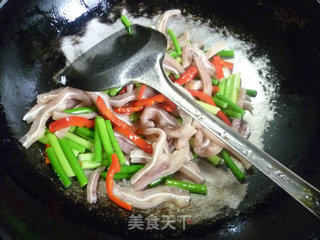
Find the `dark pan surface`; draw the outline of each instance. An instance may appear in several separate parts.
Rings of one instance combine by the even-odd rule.
[[[129,214],[107,205],[88,207],[84,200],[85,193],[81,193],[78,199],[71,199],[58,184],[52,184],[51,178],[55,177],[51,170],[43,165],[42,154],[37,143],[28,152],[23,149],[16,139],[24,134],[29,127],[20,120],[32,104],[37,94],[56,87],[52,82],[52,76],[65,65],[65,58],[59,50],[59,38],[72,34],[81,34],[85,23],[96,16],[103,22],[111,22],[119,17],[123,3],[90,1],[34,1],[30,3],[12,0],[0,12],[0,76],[1,116],[0,197],[0,224],[13,236],[17,236],[22,239],[62,239],[74,236],[80,239],[105,239],[109,235],[127,237],[140,236],[147,239],[149,232],[127,231]],[[319,47],[320,35],[318,30],[320,5],[316,2],[301,1],[298,5],[291,2],[259,1],[242,4],[237,1],[199,1],[195,2],[181,1],[153,1],[153,5],[127,0],[127,9],[138,16],[145,14],[151,16],[163,10],[179,7],[193,14],[201,20],[212,19],[214,25],[220,27],[225,26],[231,31],[238,34],[241,39],[255,44],[256,48],[250,53],[253,59],[266,53],[270,56],[270,60],[274,70],[270,74],[270,81],[280,82],[279,94],[276,98],[278,115],[264,134],[265,150],[295,171],[309,182],[319,187],[319,113]],[[237,217],[234,210],[198,225],[193,225],[185,231],[176,231],[172,232],[160,231],[154,232],[154,236],[162,238],[182,236],[186,238],[204,237],[218,239],[264,239],[266,235],[273,239],[307,239],[316,234],[320,229],[319,221],[259,173],[255,172],[249,179],[249,192],[238,210],[241,214]],[[72,23],[64,18],[63,7],[71,3],[80,4],[86,12]],[[112,18],[108,17],[109,10],[115,13]]]

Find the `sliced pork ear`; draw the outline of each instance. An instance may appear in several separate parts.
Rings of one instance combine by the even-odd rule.
[[[34,107],[30,109],[28,113],[23,117],[23,120],[29,123],[33,122],[41,112],[50,102],[51,100],[47,102],[46,103],[42,102],[37,103]],[[66,109],[73,108],[79,103],[79,101],[75,99],[68,99],[66,103]],[[87,99],[84,101],[87,102]],[[58,95],[57,96],[58,98]]]
[[[205,128],[199,123],[197,121],[193,121],[193,125],[197,130],[201,130],[205,137],[207,138],[214,143],[215,143],[220,146],[224,148],[228,148],[226,149],[230,148],[219,139],[219,138],[212,134]]]
[[[243,107],[245,102],[246,95],[246,91],[242,86],[241,88],[240,86],[238,95],[237,104],[241,107]]]
[[[183,173],[188,179],[196,183],[201,184],[205,183],[205,179],[201,174],[200,170],[197,164],[191,160],[187,160],[179,170],[179,172]]]
[[[114,133],[117,140],[122,151],[128,155],[134,150],[138,149],[137,145],[136,145],[131,141],[127,138],[115,131]]]
[[[164,12],[160,18],[160,19],[156,28],[157,30],[161,32],[167,37],[168,40],[167,49],[169,46],[170,39],[167,34],[167,30],[168,22],[169,18],[182,15],[181,14],[181,10],[177,9],[173,9],[175,10],[169,10]]]
[[[132,122],[130,120],[128,115],[126,114],[119,114],[114,112],[110,104],[110,101],[108,95],[102,92],[92,92],[86,91],[85,94],[90,97],[90,98],[95,105],[97,105],[97,99],[99,95],[103,100],[108,109],[117,117],[121,120],[125,122],[129,125],[132,126]]]
[[[200,170],[198,166],[195,162],[192,161],[193,156],[189,154],[188,159],[182,166],[179,170],[179,172],[182,172],[187,178],[196,183],[200,184],[205,182],[205,180],[202,176]],[[138,149],[132,151],[130,155],[131,163],[146,163],[152,159],[152,155],[146,153],[142,150]]]
[[[203,88],[203,92],[211,96],[212,92],[212,84],[210,76],[208,72],[203,63],[203,62],[200,57],[196,57],[194,58],[195,62],[196,67],[197,66],[201,80],[202,80]]]
[[[27,122],[28,123],[30,123],[34,121],[34,120],[41,111],[45,108],[47,104],[45,103],[39,102],[41,103],[38,103],[34,106],[24,115],[23,120]]]
[[[99,167],[91,173],[87,186],[87,201],[90,203],[96,203],[97,201],[97,196],[98,184],[100,176],[100,175],[105,169],[105,167]]]
[[[73,116],[81,117],[89,119],[92,119],[99,115],[98,114],[94,112],[92,113],[78,113],[80,114],[72,113],[56,112],[54,112],[52,116],[53,121],[54,120],[57,120],[63,118]]]
[[[183,74],[185,71],[179,63],[169,55],[166,53],[164,58],[163,65],[164,69],[167,71],[177,75],[179,74]]]
[[[48,92],[37,95],[37,103],[47,103],[56,97],[64,88],[57,88],[59,89],[55,89]]]
[[[220,41],[208,49],[206,53],[205,54],[208,59],[212,58],[212,57],[220,51],[224,49],[225,47],[226,40],[222,40]]]
[[[122,107],[131,101],[137,100],[138,98],[138,94],[140,89],[136,88],[135,90],[131,91],[127,91],[126,93],[112,97],[108,97],[110,105],[113,107]],[[143,98],[148,98],[154,96],[154,91],[152,88],[148,87],[146,87],[146,89],[143,95]]]
[[[185,45],[182,49],[182,67],[185,68],[189,67],[192,63],[193,59],[193,57],[192,53],[190,49],[190,45]]]
[[[198,80],[192,80],[185,85],[186,89],[195,90],[201,90],[203,88],[203,84],[202,81]]]
[[[178,120],[166,111],[158,107],[154,106],[150,106],[145,108],[140,117],[140,119],[139,123],[141,127],[146,128],[151,128],[155,126],[156,126],[165,127],[163,126],[175,127],[179,126],[179,124]]]
[[[164,130],[169,138],[174,138],[178,140],[175,143],[175,145],[176,149],[180,149],[189,146],[189,139],[198,131],[190,124],[183,124],[181,127],[177,128],[169,128],[165,127]]]
[[[136,150],[132,150],[130,154],[130,162],[133,163],[146,163],[150,160],[152,159],[152,155],[150,154],[148,154],[144,151],[140,149],[134,149]]]
[[[219,154],[219,153],[222,149],[222,147],[211,141],[207,138],[204,135],[202,131],[198,129],[197,133],[195,134],[194,141],[194,147],[193,149],[196,154],[201,157],[210,157]]]
[[[190,47],[190,51],[192,52],[193,58],[194,60],[196,56],[197,57],[202,61],[203,66],[210,75],[211,76],[213,77],[215,74],[215,69],[213,65],[211,63],[207,58],[204,52],[200,49],[192,45]]]
[[[62,90],[56,98],[51,101],[46,106],[43,110],[39,112],[36,118],[33,122],[31,127],[27,133],[19,140],[25,148],[28,148],[35,142],[44,134],[47,120],[50,118],[55,111],[62,111],[66,109],[67,103],[70,99],[76,99],[80,101],[87,101],[89,100],[85,93],[81,90],[76,89],[67,87]]]
[[[154,208],[161,204],[165,202],[171,202],[176,206],[180,208],[188,206],[190,201],[189,191],[175,187],[167,186],[160,186],[152,188],[142,191],[137,191],[130,188],[125,187],[121,187],[114,182],[113,192],[115,196],[124,201],[130,204],[134,207],[140,209],[149,209]]]
[[[151,134],[159,134],[159,138],[157,142],[153,144],[153,155],[151,160],[138,172],[131,178],[131,182],[135,190],[141,190],[145,188],[149,183],[162,177],[173,173],[180,169],[184,163],[188,158],[189,147],[177,150],[171,154],[163,154],[164,149],[164,145],[166,141],[166,135],[164,131],[160,129],[155,128],[145,129],[144,134],[148,135]]]

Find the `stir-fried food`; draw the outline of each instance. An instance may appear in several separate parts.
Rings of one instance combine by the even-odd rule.
[[[239,167],[238,160],[228,152],[217,138],[209,133],[205,128],[176,106],[165,96],[145,85],[137,84],[130,85],[100,92],[90,92],[68,87],[57,89],[37,95],[37,103],[22,119],[32,124],[30,130],[20,140],[24,147],[28,148],[37,141],[45,144],[46,163],[51,165],[64,186],[69,187],[72,183],[69,178],[75,177],[81,187],[87,187],[87,202],[92,203],[97,202],[97,189],[99,181],[104,181],[109,199],[118,205],[128,210],[133,208],[146,209],[153,208],[164,202],[170,202],[179,207],[186,207],[192,199],[190,193],[207,195],[206,178],[202,174],[195,159],[202,158],[217,166],[225,163],[239,181],[245,181],[245,175]],[[163,67],[167,75],[176,86],[184,93],[186,98],[190,98],[247,139],[250,134],[250,128],[243,118],[244,113],[253,109],[250,98],[257,95],[257,91],[242,88],[240,73],[233,73],[233,63],[234,51],[225,49],[225,41],[220,41],[205,50],[202,42],[191,42],[189,31],[177,37],[171,29],[167,29],[169,19],[181,15],[180,10],[171,10],[163,13],[156,28],[167,37],[167,48],[163,62]],[[126,17],[122,15],[121,19],[124,24],[128,34],[132,34],[131,24]],[[241,160],[245,169],[249,169],[251,164]],[[123,179],[129,180],[123,185]]]

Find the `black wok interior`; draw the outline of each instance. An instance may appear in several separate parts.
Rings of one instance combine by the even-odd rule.
[[[69,199],[58,183],[51,180],[55,178],[54,172],[43,164],[41,146],[35,143],[29,150],[24,150],[18,140],[30,127],[22,121],[22,117],[34,103],[36,94],[58,87],[52,82],[52,77],[65,66],[66,60],[63,54],[59,49],[60,39],[64,36],[83,33],[84,26],[90,19],[98,17],[101,22],[113,23],[119,17],[124,6],[135,16],[146,15],[150,17],[168,9],[177,8],[184,9],[184,14],[191,13],[201,20],[211,19],[213,26],[226,27],[244,41],[253,43],[255,47],[250,53],[251,58],[268,54],[273,69],[267,77],[272,82],[280,82],[279,93],[274,100],[277,104],[276,111],[276,118],[264,132],[264,140],[265,150],[318,188],[320,188],[319,145],[319,135],[320,47],[320,3],[316,1],[278,1],[274,0],[242,1],[235,0],[223,1],[151,1],[131,1],[61,0],[53,1],[43,0],[33,1],[11,0],[0,11],[0,129],[1,133],[0,150],[0,238],[9,239],[77,239],[139,238],[156,238],[161,239],[182,237],[188,239],[200,238],[213,239],[313,239],[320,239],[320,221],[260,173],[256,170],[248,177],[249,187],[247,195],[236,211],[226,210],[226,214],[204,221],[200,224],[191,226],[184,231],[128,231],[128,218],[131,214],[108,205],[90,206],[85,202],[85,192],[79,193],[79,199]],[[86,10],[73,21],[64,17],[62,7],[70,3],[82,6]]]

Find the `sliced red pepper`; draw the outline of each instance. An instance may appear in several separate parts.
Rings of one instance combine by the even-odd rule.
[[[176,80],[173,74],[170,74],[169,77],[172,82],[176,82],[174,81]]]
[[[220,91],[219,87],[214,85],[212,87],[212,92],[213,94]]]
[[[164,109],[169,112],[172,112],[173,111],[170,105],[168,104],[158,104],[157,106]]]
[[[224,122],[228,125],[231,126],[231,123],[227,117],[222,111],[218,111],[216,115]]]
[[[231,70],[233,69],[234,64],[230,62],[224,60],[220,58],[220,61],[222,66],[227,68]]]
[[[142,100],[143,95],[146,89],[146,85],[142,85],[139,91],[138,98],[138,100]]]
[[[72,116],[67,116],[69,117],[62,118],[53,122],[49,124],[49,130],[52,134],[53,133],[61,129],[74,126],[81,127],[93,128],[95,124],[95,122],[94,120],[90,120],[86,118],[82,117]]]
[[[119,95],[121,95],[127,92],[127,87],[125,86],[120,90]]]
[[[215,56],[214,55],[213,60],[211,63],[214,65],[216,72],[217,78],[220,79],[224,77],[223,70],[222,68],[220,56]]]
[[[162,103],[166,101],[166,97],[164,95],[160,94],[157,95],[150,98],[139,100],[141,101],[136,101],[134,105],[136,107],[140,107],[151,106],[155,104],[156,103]]]
[[[147,153],[151,154],[153,153],[153,149],[151,144],[148,143],[140,137],[134,133],[126,129],[121,128],[115,125],[114,130],[120,133],[126,137],[134,143],[141,149]]]
[[[100,96],[98,96],[97,101],[97,106],[99,111],[104,118],[108,119],[114,124],[124,129],[127,129],[131,131],[134,131],[134,128],[116,117],[112,112],[108,109],[103,100]]]
[[[50,160],[48,156],[46,150],[45,153],[45,164],[48,165],[50,164]],[[51,146],[47,144],[46,143],[45,149],[49,148]]]
[[[188,90],[191,94],[193,96],[197,97],[201,100],[207,103],[208,104],[215,106],[216,106],[213,99],[211,98],[212,97],[200,91],[194,90]]]
[[[169,99],[167,97],[165,103],[166,101],[167,105],[169,105],[172,111],[172,112],[176,110],[176,105]]]
[[[197,77],[198,71],[198,70],[196,66],[192,65],[174,82],[176,82],[181,85],[182,85],[189,82],[195,78],[196,75]]]
[[[144,135],[143,129],[141,128],[137,128],[139,129],[136,129],[135,133],[139,135]]]
[[[114,182],[113,178],[116,173],[120,172],[121,168],[121,166],[119,162],[119,160],[116,154],[112,154],[111,157],[112,161],[107,173],[106,180],[106,185],[107,193],[111,201],[112,201],[121,207],[125,209],[130,211],[132,210],[132,206],[129,204],[121,200],[113,194],[113,186]]]
[[[114,110],[114,112],[122,114],[126,114],[127,113],[129,114],[133,112],[141,111],[144,107],[118,107],[120,108],[116,108],[112,109]]]

